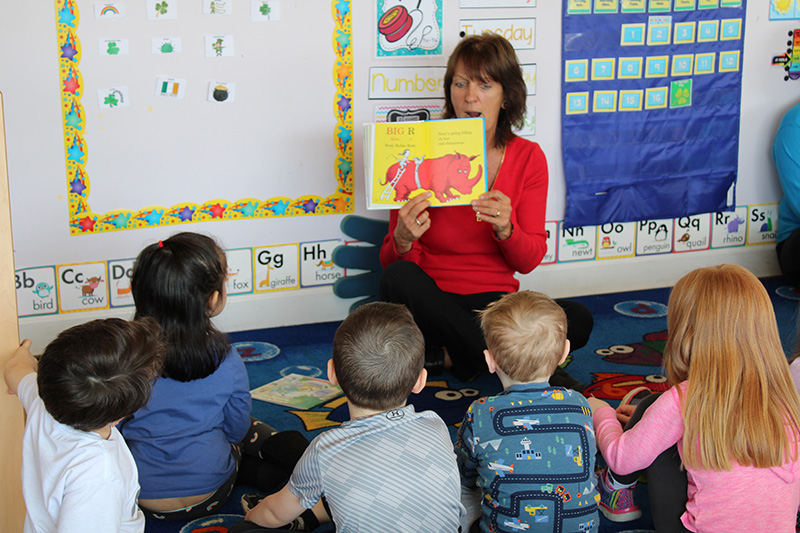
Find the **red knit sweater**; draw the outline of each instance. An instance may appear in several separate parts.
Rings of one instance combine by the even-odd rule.
[[[547,163],[543,152],[538,144],[516,136],[507,144],[505,155],[492,189],[500,190],[511,199],[513,235],[505,241],[497,241],[490,223],[478,222],[471,206],[429,207],[431,226],[405,255],[396,251],[393,235],[397,222],[397,210],[390,213],[390,227],[381,249],[380,258],[384,266],[398,260],[413,261],[432,277],[443,291],[461,294],[470,294],[495,291],[516,292],[520,283],[514,276],[515,272],[528,273],[538,266],[547,250],[546,233],[544,228],[548,179]]]

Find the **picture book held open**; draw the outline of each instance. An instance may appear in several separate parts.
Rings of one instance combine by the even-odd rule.
[[[425,191],[434,193],[429,200],[432,206],[457,205],[467,205],[487,190],[485,175],[486,157],[484,118],[470,118],[415,122],[365,124],[365,168],[367,209],[398,209],[411,198]]]

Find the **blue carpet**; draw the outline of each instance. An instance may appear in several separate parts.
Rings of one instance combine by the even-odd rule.
[[[588,307],[594,316],[595,326],[588,345],[572,353],[566,365],[569,374],[589,385],[587,391],[614,404],[629,390],[643,384],[656,391],[667,387],[661,366],[661,356],[666,339],[666,307],[670,289],[649,290],[574,298]],[[231,338],[245,359],[252,389],[290,373],[296,373],[326,379],[326,366],[331,354],[331,342],[339,322],[324,323],[232,333]],[[430,409],[436,411],[449,426],[453,437],[468,405],[479,396],[496,394],[502,387],[494,375],[485,375],[468,384],[448,373],[431,377],[423,392],[409,400],[419,410]],[[309,410],[303,411],[254,400],[252,415],[280,430],[295,429],[303,432],[311,439],[325,429],[339,424],[349,417],[344,399],[340,397]],[[243,493],[253,491],[252,487],[236,487],[230,499],[220,510],[221,515],[195,521],[188,525],[181,522],[161,523],[147,522],[146,533],[227,532],[226,526],[241,518],[240,498]],[[783,344],[788,355],[792,352],[797,341],[797,305],[800,295],[787,287],[781,278],[769,278],[764,281],[774,305]],[[652,531],[646,483],[637,485],[636,499],[643,511],[643,517],[635,522],[615,524],[601,515],[600,532]]]

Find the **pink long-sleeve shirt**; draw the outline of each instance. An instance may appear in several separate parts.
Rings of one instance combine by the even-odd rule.
[[[749,532],[794,532],[797,511],[800,504],[800,458],[778,467],[758,468],[733,464],[732,470],[719,472],[688,468],[688,501],[681,519],[686,529],[699,532]],[[594,412],[593,419],[598,446],[607,463],[614,472],[624,475],[646,468],[661,453],[676,443],[681,458],[683,454],[683,439],[684,427],[677,389],[673,387],[656,400],[647,410],[640,421],[632,428],[624,433],[613,408],[604,407]],[[685,382],[678,385],[685,390]]]

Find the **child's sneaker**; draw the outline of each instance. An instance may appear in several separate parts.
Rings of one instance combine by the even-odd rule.
[[[644,386],[640,386],[633,389],[626,394],[621,401],[619,405],[630,405],[635,406],[652,393],[650,389]]]
[[[599,510],[610,520],[614,522],[626,522],[636,520],[642,516],[640,508],[635,504],[634,497],[634,492],[635,484],[630,487],[614,490],[610,486],[607,479],[608,471],[607,467],[598,472],[598,488],[601,499],[598,506]]]
[[[253,508],[257,506],[266,496],[256,493],[245,493],[241,498],[241,505],[244,512],[247,513]]]

